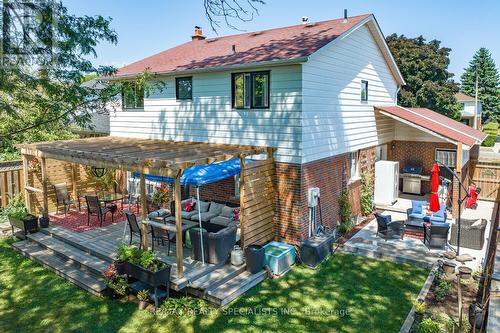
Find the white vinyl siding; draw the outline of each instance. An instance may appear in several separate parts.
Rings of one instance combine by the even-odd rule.
[[[393,134],[392,120],[375,115],[373,105],[396,105],[396,98],[397,84],[370,30],[364,25],[355,30],[350,34],[327,45],[312,55],[307,63],[302,66],[303,86],[303,120],[302,143],[303,153],[302,162],[305,163],[319,159],[382,144],[392,140]],[[360,101],[360,83],[363,79],[368,81],[369,91],[368,101]]]
[[[144,99],[144,111],[136,112],[129,111],[125,112],[118,111],[111,114],[111,135],[120,136],[171,140],[265,146],[277,148],[275,158],[281,162],[301,163],[300,141],[301,137],[301,65],[289,65],[269,68],[257,68],[250,71],[270,71],[270,107],[266,109],[251,109],[247,110],[233,109],[231,103],[231,74],[237,71],[211,72],[192,75],[193,89],[193,100],[176,101],[175,90],[175,76],[165,77],[166,90],[154,92]]]

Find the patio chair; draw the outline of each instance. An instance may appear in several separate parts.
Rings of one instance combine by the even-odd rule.
[[[382,215],[378,213],[375,213],[377,224],[377,231],[376,235],[382,235],[386,241],[396,235],[403,239],[405,228],[405,226],[403,222],[396,221],[392,221],[391,215]]]
[[[77,201],[72,199],[71,198],[68,191],[67,184],[68,183],[61,183],[59,184],[55,184],[54,187],[55,192],[56,196],[56,213],[59,214],[59,208],[63,205],[65,217],[70,207],[70,205],[74,205],[75,209],[77,206]],[[80,203],[78,200],[78,208],[79,212],[81,210]]]
[[[478,250],[481,250],[484,244],[485,240],[485,233],[488,221],[485,219],[465,219],[461,218],[460,237],[460,246],[466,248]],[[458,223],[456,220],[451,226],[450,245],[457,246],[458,244]]]
[[[429,250],[432,247],[437,247],[445,249],[447,244],[448,234],[450,227],[449,223],[432,222],[431,224],[427,223],[424,223],[424,244],[428,246]]]
[[[175,233],[171,235],[168,230],[166,230],[160,227],[161,224],[157,222],[151,221],[150,220],[149,224],[151,228],[150,230],[152,238],[152,249],[154,252],[154,244],[155,240],[160,246],[160,241],[162,246],[165,246],[165,241],[167,241],[167,255],[170,255],[170,243],[175,241]]]
[[[114,218],[113,214],[109,208],[101,206],[100,202],[97,196],[85,196],[86,204],[87,202],[88,221],[88,225],[90,225],[90,216],[93,215],[97,216],[100,223],[101,228],[103,223],[103,222],[107,213],[111,213],[112,221],[113,222],[114,222]]]
[[[137,235],[139,238],[139,250],[142,246],[142,231],[139,225],[135,214],[127,212],[125,212],[125,213],[129,227],[130,234],[129,241],[129,245],[132,244],[133,235]],[[154,242],[152,242],[152,249],[154,249]],[[152,231],[148,230],[148,234],[152,233],[150,232]]]

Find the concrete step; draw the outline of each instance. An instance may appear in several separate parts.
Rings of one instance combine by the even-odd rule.
[[[102,279],[93,274],[83,271],[73,264],[60,256],[56,255],[50,250],[36,243],[25,240],[13,244],[12,247],[34,261],[39,263],[48,269],[72,283],[95,295],[100,295],[106,289],[106,285]]]
[[[36,233],[28,235],[28,241],[33,242],[48,250],[52,251],[52,253],[61,257],[72,264],[86,271],[96,275],[101,275],[111,263],[111,262],[94,256],[83,251],[61,240],[42,233]]]

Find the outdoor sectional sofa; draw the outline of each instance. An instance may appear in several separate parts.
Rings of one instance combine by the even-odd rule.
[[[227,204],[224,204],[212,201],[208,202],[204,201],[197,202],[197,200],[191,198],[182,201],[181,204],[182,210],[181,215],[183,219],[187,219],[198,222],[199,220],[199,215],[201,216],[202,227],[210,232],[216,232],[229,226],[230,222],[235,222],[238,228],[237,239],[239,241],[239,219],[233,219],[234,211],[240,207],[231,207]],[[193,210],[189,211],[189,212],[185,210],[185,204],[189,202],[195,203]],[[200,214],[197,213],[200,208]]]

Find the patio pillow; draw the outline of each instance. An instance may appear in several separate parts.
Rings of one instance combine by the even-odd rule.
[[[182,207],[182,211],[183,210],[187,212],[191,212],[193,210],[196,203],[197,202],[192,202],[188,201],[190,202],[185,202]]]
[[[446,205],[442,204],[439,211],[433,213],[432,215],[433,217],[437,217],[444,218],[444,214],[446,209]]]
[[[201,201],[200,199],[199,206],[196,208],[199,209],[201,213],[206,212],[210,211],[209,210],[210,204],[210,202]]]
[[[224,206],[221,211],[220,215],[224,217],[231,218],[233,214],[233,208],[226,206]]]
[[[412,200],[412,213],[418,214],[422,214],[423,207],[424,203],[426,203],[427,202],[423,201]]]
[[[214,214],[219,215],[221,213],[222,209],[224,206],[225,205],[214,202],[210,202],[210,205],[209,212]]]
[[[237,221],[241,218],[239,217],[240,215],[240,208],[235,208],[233,211],[233,213],[231,217],[231,218],[233,221]]]
[[[472,222],[471,227],[481,227],[483,222],[483,220],[482,219],[478,219],[473,223]]]

